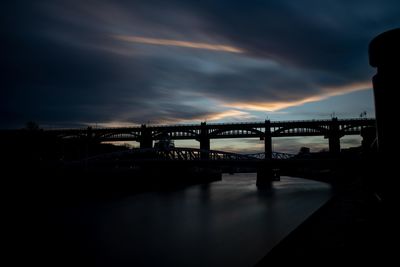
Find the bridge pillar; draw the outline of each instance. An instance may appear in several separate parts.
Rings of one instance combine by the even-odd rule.
[[[270,122],[269,120],[265,120],[265,126],[264,141],[264,145],[265,159],[272,159],[272,136],[270,126]]]
[[[265,164],[262,164],[264,165],[258,167],[257,170],[257,175],[256,186],[259,188],[270,188],[272,185],[272,181],[274,180],[274,176],[273,169]]]
[[[140,147],[141,149],[146,148],[152,148],[153,144],[152,136],[151,134],[151,130],[146,127],[147,126],[143,124],[141,127],[140,145]]]
[[[332,154],[336,154],[340,153],[341,148],[340,147],[340,140],[341,136],[340,134],[339,123],[337,118],[332,118],[332,121],[329,127],[328,137],[329,141],[329,152]]]
[[[87,127],[86,135],[85,146],[85,157],[87,158],[91,155],[91,151],[93,140],[93,131],[91,126]]]
[[[207,127],[206,126],[206,122],[202,122],[201,124],[200,137],[199,141],[200,143],[200,149],[209,151],[210,149],[210,140]],[[209,154],[204,152],[201,152],[201,159],[209,159]]]

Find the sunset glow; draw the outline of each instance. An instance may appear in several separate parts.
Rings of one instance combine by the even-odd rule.
[[[339,87],[327,87],[323,89],[327,92],[319,95],[304,98],[299,100],[293,101],[281,102],[277,101],[271,102],[240,102],[228,103],[224,105],[227,107],[249,110],[265,111],[272,112],[278,111],[290,107],[299,106],[307,103],[319,101],[326,99],[330,97],[335,96],[346,94],[353,92],[370,89],[371,84],[368,80],[367,82],[357,83]]]
[[[183,47],[188,48],[199,49],[219,51],[225,52],[238,53],[243,53],[243,50],[232,46],[219,44],[214,44],[195,42],[184,41],[167,39],[152,38],[135,36],[123,35],[115,35],[114,38],[121,41],[136,43],[155,45],[170,46]]]

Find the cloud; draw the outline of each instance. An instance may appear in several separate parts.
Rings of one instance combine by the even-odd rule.
[[[367,46],[372,37],[385,30],[399,25],[400,4],[396,1],[325,1],[319,4],[312,1],[196,1],[160,0],[136,1],[81,1],[46,0],[39,2],[14,1],[4,4],[0,12],[2,40],[0,46],[2,53],[0,71],[5,74],[1,82],[0,111],[3,127],[22,125],[30,119],[45,124],[121,123],[141,123],[149,121],[160,123],[173,123],[203,120],[242,120],[253,119],[257,111],[274,111],[367,88],[374,70],[368,66]]]
[[[117,40],[128,42],[145,44],[156,45],[174,46],[181,47],[196,49],[203,49],[207,50],[227,52],[236,53],[244,53],[241,49],[233,47],[228,45],[216,44],[205,43],[176,40],[164,39],[156,38],[152,38],[136,36],[118,35],[112,36]]]
[[[226,104],[227,107],[231,107],[239,109],[249,110],[272,111],[277,111],[285,109],[290,107],[299,106],[308,103],[321,101],[333,96],[337,96],[354,92],[362,90],[370,90],[370,81],[362,83],[350,84],[345,86],[335,87],[321,88],[323,92],[317,95],[311,96],[304,96],[304,98],[297,100],[288,101],[284,101],[280,102],[275,100],[268,102],[237,102]]]
[[[219,5],[206,0],[199,9],[204,13],[208,22],[213,25],[208,28],[228,37],[233,42],[256,56],[260,56],[270,58],[303,68],[322,69],[337,71],[344,70],[350,70],[355,66],[361,66],[362,60],[366,58],[366,49],[369,41],[376,34],[391,27],[398,27],[398,13],[400,4],[395,1],[329,1],[319,2],[308,0],[299,2],[298,1],[257,1],[250,5],[244,1],[228,1],[219,1]]]

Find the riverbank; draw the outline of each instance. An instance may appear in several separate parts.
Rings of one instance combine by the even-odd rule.
[[[381,266],[392,266],[395,255],[393,251],[396,246],[397,240],[394,233],[393,212],[373,191],[367,190],[359,180],[336,187],[334,196],[320,209],[311,216],[270,251],[256,266],[258,267],[269,266],[273,263],[319,264],[346,263],[377,263]]]

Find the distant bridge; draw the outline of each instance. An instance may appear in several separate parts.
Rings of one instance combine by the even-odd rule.
[[[240,154],[221,151],[213,150],[205,150],[193,148],[170,148],[166,149],[152,148],[147,148],[143,149],[134,149],[103,154],[87,158],[86,160],[93,161],[99,160],[100,161],[107,161],[111,160],[118,161],[133,161],[138,160],[161,161],[194,161],[203,160],[205,157],[207,160],[226,161],[255,160],[261,160],[265,159],[265,153],[245,154]],[[272,154],[272,159],[290,159],[295,155],[286,153],[274,152]],[[207,154],[206,158],[203,154]]]
[[[195,140],[199,141],[201,150],[206,151],[210,150],[210,139],[233,138],[259,138],[264,141],[264,158],[273,158],[272,145],[272,137],[309,136],[322,136],[329,139],[329,151],[333,153],[340,153],[340,138],[346,135],[360,135],[363,128],[375,127],[375,119],[369,119],[365,118],[357,119],[341,119],[333,118],[329,120],[275,121],[235,123],[208,124],[204,122],[200,124],[186,125],[142,125],[139,127],[95,128],[89,127],[85,129],[47,129],[43,131],[45,134],[61,138],[78,138],[93,142],[132,141],[136,141],[140,143],[140,148],[153,148],[153,141],[167,138],[173,140]],[[199,153],[205,155],[210,155],[206,153]]]
[[[244,155],[240,154],[213,150],[205,150],[193,148],[147,148],[141,149],[137,148],[124,151],[113,152],[95,156],[72,162],[66,162],[67,166],[73,166],[83,168],[87,170],[103,171],[107,172],[114,171],[118,172],[135,171],[145,170],[143,174],[147,175],[149,172],[160,171],[162,175],[167,168],[170,172],[172,167],[177,172],[183,168],[194,170],[197,168],[204,168],[218,170],[231,173],[238,172],[246,172],[250,171],[258,173],[266,168],[272,169],[273,167],[281,169],[285,167],[293,165],[292,163],[286,164],[290,159],[294,158],[295,155],[275,152],[272,153],[272,158],[266,161],[262,153]],[[261,175],[265,178],[271,179],[267,174],[263,175]]]
[[[257,172],[257,185],[264,185],[269,183],[281,173],[292,173],[299,170],[310,168],[314,170],[326,170],[344,163],[339,160],[334,158],[307,159],[296,157],[295,155],[275,152],[272,153],[272,158],[265,158],[264,153],[248,154],[247,155],[213,150],[205,150],[193,148],[169,148],[165,149],[159,148],[137,148],[128,150],[108,153],[86,158],[82,160],[69,162],[65,162],[65,167],[77,170],[93,171],[98,175],[125,173],[131,175],[135,174],[139,177],[151,177],[150,173],[157,173],[162,176],[174,175],[175,173],[179,173],[183,170],[213,170],[216,172],[227,172],[231,173],[242,172]]]

